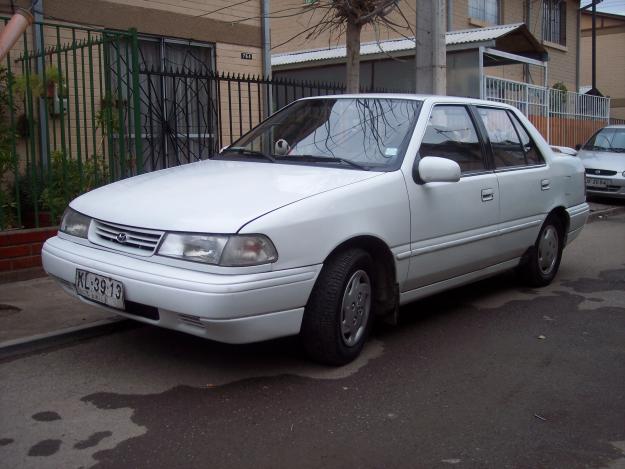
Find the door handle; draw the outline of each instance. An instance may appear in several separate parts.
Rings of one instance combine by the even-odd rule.
[[[481,192],[481,198],[483,202],[492,201],[494,198],[494,190],[492,189],[482,189]]]
[[[550,188],[550,180],[548,179],[545,179],[541,180],[541,190],[544,191],[549,190]]]

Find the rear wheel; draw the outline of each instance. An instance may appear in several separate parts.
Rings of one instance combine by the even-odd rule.
[[[315,360],[329,365],[341,365],[351,362],[360,354],[368,335],[372,321],[373,289],[373,260],[367,252],[361,249],[353,248],[333,256],[326,262],[314,287],[305,310],[301,334],[303,345],[308,355]]]
[[[528,285],[537,287],[549,285],[556,276],[561,260],[563,248],[564,230],[564,225],[557,217],[549,216],[542,226],[535,244],[528,253],[527,260],[519,269],[521,275],[523,279]]]

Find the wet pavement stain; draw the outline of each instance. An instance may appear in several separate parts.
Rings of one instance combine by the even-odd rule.
[[[10,438],[1,438],[0,441],[0,446],[6,446],[14,442],[14,439]]]
[[[74,445],[74,449],[81,449],[79,450],[85,449],[96,446],[103,440],[108,437],[112,436],[112,432],[108,431],[104,431],[100,432],[97,432],[91,435],[86,439],[79,442]]]
[[[33,419],[40,422],[49,422],[59,420],[61,420],[61,416],[57,413],[52,411],[43,411],[32,415],[32,419]]]
[[[45,457],[53,455],[59,451],[62,441],[57,439],[48,439],[39,442],[30,448],[27,456]]]
[[[606,291],[621,291],[625,290],[625,268],[623,269],[606,270],[599,273],[598,278],[580,278],[575,280],[563,281],[562,284],[565,287],[571,288],[580,293],[592,293]]]
[[[196,467],[354,466],[359,467],[400,467],[413,460],[416,467],[437,467],[451,454],[475,467],[486,467],[496,460],[499,467],[595,467],[605,465],[622,456],[609,442],[625,440],[623,401],[616,397],[625,395],[625,375],[603,364],[625,362],[621,331],[625,330],[624,308],[602,307],[595,311],[615,327],[599,327],[603,321],[591,321],[579,307],[584,296],[561,292],[552,296],[513,301],[496,308],[476,308],[457,296],[447,295],[402,308],[401,327],[378,329],[373,337],[386,343],[384,359],[375,358],[353,375],[332,382],[289,374],[254,378],[203,388],[180,386],[154,395],[92,394],[81,399],[101,409],[131,408],[133,423],[148,429],[144,435],[126,440],[113,449],[94,453],[98,468],[127,466]],[[546,311],[554,321],[544,321]],[[543,333],[548,340],[535,340]]]
[[[21,310],[20,308],[12,305],[6,304],[0,304],[0,318],[2,318],[7,317],[20,312]]]

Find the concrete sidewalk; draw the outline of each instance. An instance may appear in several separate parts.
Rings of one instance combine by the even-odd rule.
[[[104,321],[115,321],[119,316],[88,305],[66,294],[59,285],[49,277],[45,277],[24,281],[4,284],[0,284],[0,347],[6,343],[30,337],[35,337],[79,327],[100,324]]]

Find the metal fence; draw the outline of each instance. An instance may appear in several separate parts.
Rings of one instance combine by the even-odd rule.
[[[267,114],[301,97],[344,93],[346,87],[337,83],[295,82],[213,72],[205,64],[197,70],[165,68],[147,68],[141,55],[136,30],[114,31],[44,22],[35,24],[0,64],[0,230],[55,225],[68,202],[78,195],[103,184],[145,172],[204,159],[251,129]],[[0,17],[0,22],[7,23],[8,19]]]
[[[34,24],[22,37],[0,64],[0,229],[54,225],[67,203],[74,196],[122,176],[129,164],[141,155],[140,142],[129,141],[124,137],[137,132],[132,127],[140,120],[132,116],[139,113],[139,95],[134,92],[138,78],[137,68],[123,66],[137,62],[136,31],[119,32],[42,22]],[[0,18],[6,24],[8,19]]]
[[[260,122],[268,114],[302,97],[345,93],[345,87],[340,84],[309,82],[299,82],[278,79],[270,80],[263,77],[168,69],[151,69],[140,70],[141,121],[144,170],[148,171],[200,160],[207,157],[238,138]],[[270,101],[272,109],[266,109]]]
[[[599,97],[543,87],[510,80],[486,76],[484,80],[483,98],[488,100],[506,103],[515,106],[528,117],[550,144],[573,147],[577,144],[585,142],[596,130],[610,123],[610,98]]]

